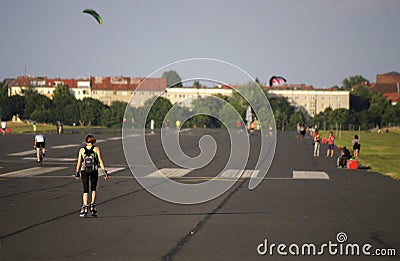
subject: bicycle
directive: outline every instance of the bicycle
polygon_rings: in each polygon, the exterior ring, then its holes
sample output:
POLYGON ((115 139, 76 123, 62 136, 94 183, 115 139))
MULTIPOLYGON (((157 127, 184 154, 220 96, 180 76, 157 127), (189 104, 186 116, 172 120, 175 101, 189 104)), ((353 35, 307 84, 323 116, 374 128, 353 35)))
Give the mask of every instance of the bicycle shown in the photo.
POLYGON ((43 151, 43 147, 40 146, 39 149, 39 161, 41 167, 43 164, 44 155, 43 151))

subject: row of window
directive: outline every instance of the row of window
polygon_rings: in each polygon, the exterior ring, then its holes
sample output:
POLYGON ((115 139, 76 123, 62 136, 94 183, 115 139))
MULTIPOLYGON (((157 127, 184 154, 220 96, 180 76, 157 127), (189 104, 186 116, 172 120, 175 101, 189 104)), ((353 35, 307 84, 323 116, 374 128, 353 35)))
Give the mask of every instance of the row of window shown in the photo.
MULTIPOLYGON (((42 90, 41 89, 40 94, 53 94, 53 91, 49 90, 47 90, 47 92, 42 90)), ((84 90, 82 91, 82 95, 88 95, 89 93, 88 91, 84 90)), ((78 94, 76 95, 81 95, 81 91, 78 91, 74 93, 78 94)), ((17 93, 16 90, 15 93, 17 93)))
MULTIPOLYGON (((184 98, 182 99, 189 98, 196 98, 200 95, 196 95, 192 94, 194 95, 186 94, 188 95, 184 94, 175 94, 174 97, 177 98, 184 98)), ((172 94, 167 94, 167 98, 171 98, 172 94)), ((201 95, 202 97, 205 95, 201 95)))
MULTIPOLYGON (((108 91, 92 91, 93 96, 94 95, 98 95, 102 94, 103 95, 107 95, 108 93, 108 91)), ((144 96, 145 94, 145 92, 144 91, 138 92, 131 91, 130 94, 131 95, 136 96, 137 92, 140 96, 144 96)), ((126 96, 128 95, 128 91, 122 91, 121 94, 122 96, 126 96)), ((150 92, 149 95, 151 97, 152 97, 156 94, 154 92, 150 92)), ((118 91, 112 91, 113 96, 114 95, 118 95, 118 91)))
MULTIPOLYGON (((340 96, 332 97, 333 96, 328 97, 323 96, 322 95, 321 100, 325 100, 327 98, 327 100, 331 101, 336 100, 340 100, 340 96)), ((313 101, 314 101, 316 97, 314 96, 309 97, 307 96, 303 96, 303 100, 307 100, 308 98, 313 101)), ((295 95, 294 100, 300 100, 300 96, 296 96, 295 95)), ((286 99, 290 100, 293 97, 286 96, 286 99)))
MULTIPOLYGON (((321 106, 319 106, 323 109, 328 108, 333 108, 334 106, 333 104, 325 105, 326 104, 321 104, 321 106)), ((315 104, 310 104, 309 106, 310 108, 314 108, 316 107, 315 104)), ((336 108, 339 109, 337 108, 341 108, 341 104, 337 103, 339 104, 336 104, 336 108)), ((304 104, 303 107, 306 108, 308 107, 307 104, 304 104)), ((294 105, 297 107, 300 105, 294 105)))

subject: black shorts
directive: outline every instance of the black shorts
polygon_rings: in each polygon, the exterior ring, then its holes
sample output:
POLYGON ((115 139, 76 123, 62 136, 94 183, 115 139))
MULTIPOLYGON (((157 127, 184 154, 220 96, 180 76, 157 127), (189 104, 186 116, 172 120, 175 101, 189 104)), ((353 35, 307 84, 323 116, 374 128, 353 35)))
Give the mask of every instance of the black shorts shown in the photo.
POLYGON ((89 179, 90 181, 90 190, 92 191, 96 191, 98 180, 98 171, 96 170, 91 172, 81 171, 81 177, 83 188, 83 192, 85 193, 89 193, 89 179))
POLYGON ((37 142, 36 145, 37 148, 45 148, 45 142, 37 142))

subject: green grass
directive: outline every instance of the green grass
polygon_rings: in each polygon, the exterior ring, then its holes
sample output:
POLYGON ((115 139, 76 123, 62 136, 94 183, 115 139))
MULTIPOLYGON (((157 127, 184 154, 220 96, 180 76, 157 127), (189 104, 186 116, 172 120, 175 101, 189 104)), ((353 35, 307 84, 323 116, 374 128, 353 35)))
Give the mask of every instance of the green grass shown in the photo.
MULTIPOLYGON (((335 145, 338 146, 346 146, 352 153, 352 144, 351 142, 356 134, 359 135, 361 147, 358 159, 360 164, 365 167, 370 167, 370 171, 381 173, 392 177, 395 179, 400 180, 400 133, 391 132, 387 133, 368 132, 362 131, 360 133, 357 131, 343 131, 337 134, 333 131, 336 136, 335 145)), ((321 131, 321 135, 323 138, 328 136, 329 131, 321 131)))
MULTIPOLYGON (((32 124, 25 123, 21 122, 7 122, 7 128, 11 128, 11 134, 17 134, 32 133, 33 135, 33 128, 32 124)), ((36 133, 56 133, 56 126, 51 124, 46 124, 38 123, 37 126, 36 133)), ((66 132, 69 130, 81 130, 81 126, 70 126, 64 125, 64 131, 66 132)), ((98 128, 102 128, 100 127, 95 126, 97 127, 92 126, 91 129, 98 128)), ((89 129, 86 125, 85 129, 89 129)))

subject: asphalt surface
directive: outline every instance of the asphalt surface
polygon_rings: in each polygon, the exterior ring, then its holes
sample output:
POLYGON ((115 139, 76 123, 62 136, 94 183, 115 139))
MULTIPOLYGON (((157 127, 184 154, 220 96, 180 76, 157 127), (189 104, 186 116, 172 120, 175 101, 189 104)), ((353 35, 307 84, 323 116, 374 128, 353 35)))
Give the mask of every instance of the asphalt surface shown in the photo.
MULTIPOLYGON (((365 254, 345 256, 346 244, 371 244, 371 260, 400 259, 400 182, 364 169, 352 170, 336 168, 336 158, 325 158, 326 146, 321 147, 321 157, 313 159, 310 139, 301 142, 293 132, 279 132, 275 157, 266 179, 254 190, 248 190, 248 179, 241 179, 228 191, 216 199, 202 204, 184 205, 169 203, 154 196, 141 187, 132 175, 126 163, 120 138, 116 134, 96 135, 106 166, 113 173, 109 180, 99 179, 97 205, 98 217, 78 218, 82 190, 81 183, 73 178, 77 153, 86 134, 56 135, 47 135, 47 151, 43 167, 37 166, 33 149, 33 135, 0 135, 0 260, 218 260, 315 259, 366 260, 365 254), (338 252, 334 255, 325 247, 319 256, 305 253, 295 256, 296 245, 314 244, 319 252, 321 246, 330 242, 343 246, 342 253, 338 252), (386 252, 396 251, 396 256, 386 257, 376 256, 374 250, 386 252), (266 239, 269 251, 272 244, 272 250, 262 256, 256 249, 262 250, 266 239), (278 244, 286 244, 286 256, 278 252, 278 244), (347 240, 338 242, 338 233, 345 233, 347 240), (296 178, 294 171, 303 175, 296 178)), ((180 139, 183 151, 192 157, 201 153, 197 143, 202 135, 208 134, 214 137, 218 145, 216 157, 206 168, 194 171, 175 180, 184 183, 198 183, 217 175, 229 157, 230 145, 226 133, 212 130, 199 130, 182 132, 180 139)), ((162 149, 159 135, 146 134, 146 141, 150 149, 150 154, 158 168, 175 168, 174 164, 169 161, 162 149)), ((250 136, 251 147, 250 159, 246 169, 254 168, 259 152, 259 133, 250 136)))

